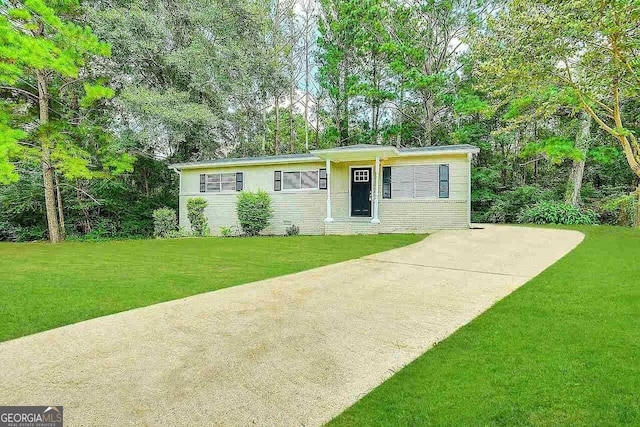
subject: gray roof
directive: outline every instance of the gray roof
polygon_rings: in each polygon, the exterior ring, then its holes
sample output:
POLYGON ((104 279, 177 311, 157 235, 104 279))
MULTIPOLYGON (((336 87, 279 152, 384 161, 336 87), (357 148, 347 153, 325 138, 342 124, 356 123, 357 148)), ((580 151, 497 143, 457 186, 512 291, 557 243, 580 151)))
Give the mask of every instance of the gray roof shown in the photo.
MULTIPOLYGON (((268 164, 273 163, 304 162, 323 161, 318 157, 311 153, 302 153, 298 154, 292 154, 272 156, 261 156, 238 158, 222 158, 202 161, 179 163, 170 165, 170 168, 180 169, 183 168, 194 168, 212 166, 223 166, 227 164, 268 164)), ((427 153, 448 152, 455 151, 475 153, 479 151, 477 147, 465 144, 459 145, 437 146, 401 148, 397 149, 400 154, 412 154, 427 153)), ((353 150, 383 148, 383 147, 396 148, 393 146, 385 146, 370 144, 357 144, 355 145, 331 148, 330 150, 346 151, 353 150)), ((325 150, 316 150, 320 152, 325 150)))
MULTIPOLYGON (((329 148, 326 150, 332 150, 336 151, 345 150, 369 149, 376 149, 386 147, 392 147, 394 146, 389 146, 373 144, 354 144, 356 145, 352 145, 336 147, 329 148)), ((322 148, 321 150, 317 150, 319 151, 323 150, 322 148)))
POLYGON ((301 153, 297 154, 292 154, 272 156, 259 156, 236 158, 221 158, 208 160, 173 164, 169 166, 173 168, 178 168, 186 166, 211 165, 222 165, 228 163, 244 162, 249 163, 257 162, 258 163, 268 161, 306 160, 319 160, 317 157, 309 153, 301 153))
POLYGON ((468 151, 477 152, 478 148, 475 146, 467 144, 461 144, 459 145, 433 146, 419 147, 400 148, 397 150, 401 153, 425 152, 429 153, 431 152, 446 151, 468 151))

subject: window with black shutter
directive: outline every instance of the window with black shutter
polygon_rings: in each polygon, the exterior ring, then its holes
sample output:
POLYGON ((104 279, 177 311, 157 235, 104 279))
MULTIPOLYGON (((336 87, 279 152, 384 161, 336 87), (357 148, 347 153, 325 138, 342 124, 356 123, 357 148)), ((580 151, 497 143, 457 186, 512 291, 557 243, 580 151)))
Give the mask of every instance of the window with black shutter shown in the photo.
POLYGON ((449 165, 445 164, 441 164, 439 167, 439 198, 449 198, 449 165))
POLYGON ((388 166, 387 167, 383 167, 383 199, 391 199, 391 168, 392 167, 388 166))
POLYGON ((282 187, 282 172, 280 171, 275 171, 274 174, 274 191, 281 191, 282 187))
POLYGON ((237 172, 236 175, 236 191, 242 191, 243 189, 243 173, 241 172, 237 172))
POLYGON ((206 191, 206 175, 204 174, 200 174, 200 192, 203 193, 206 191))
POLYGON ((327 178, 326 169, 319 169, 319 189, 324 190, 328 189, 327 188, 327 178))

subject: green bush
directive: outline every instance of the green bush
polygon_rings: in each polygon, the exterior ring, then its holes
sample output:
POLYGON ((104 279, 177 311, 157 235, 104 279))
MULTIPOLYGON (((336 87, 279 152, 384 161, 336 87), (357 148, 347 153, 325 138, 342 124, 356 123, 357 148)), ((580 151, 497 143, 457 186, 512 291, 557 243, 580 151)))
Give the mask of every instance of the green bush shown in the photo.
POLYGON ((286 232, 287 236, 294 236, 299 235, 299 227, 295 225, 292 225, 286 228, 286 232))
POLYGON ((208 205, 208 203, 203 197, 197 197, 195 198, 190 198, 187 202, 187 214, 191 225, 191 229, 194 236, 206 236, 210 235, 210 231, 206 217, 203 212, 208 205))
POLYGON ((607 224, 633 227, 638 225, 637 210, 638 201, 636 196, 632 194, 630 195, 623 195, 603 200, 595 206, 600 216, 601 222, 607 224))
POLYGON ((243 191, 239 194, 237 202, 237 214, 242 230, 245 234, 250 236, 257 235, 267 227, 271 218, 273 217, 273 210, 271 206, 271 198, 263 189, 256 192, 243 191))
POLYGON ((537 186, 523 186, 512 190, 501 193, 488 211, 486 217, 486 221, 494 223, 512 223, 516 221, 520 212, 539 202, 548 201, 552 200, 553 195, 550 191, 537 186))
POLYGON ((224 226, 220 228, 220 233, 222 237, 233 237, 235 234, 235 227, 231 226, 224 226))
POLYGON ((154 236, 157 238, 167 238, 178 229, 177 217, 175 211, 171 209, 165 207, 153 211, 154 229, 154 236))
POLYGON ((589 225, 598 223, 598 215, 593 209, 580 209, 573 206, 573 205, 555 202, 548 202, 539 202, 528 208, 523 209, 516 220, 520 223, 551 224, 561 224, 572 225, 585 224, 589 225))

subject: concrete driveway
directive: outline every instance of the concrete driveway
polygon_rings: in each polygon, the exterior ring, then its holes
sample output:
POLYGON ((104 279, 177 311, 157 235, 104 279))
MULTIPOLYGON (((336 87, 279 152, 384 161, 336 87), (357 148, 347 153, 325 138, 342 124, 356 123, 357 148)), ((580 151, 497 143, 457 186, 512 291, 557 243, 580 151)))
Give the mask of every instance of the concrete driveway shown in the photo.
POLYGON ((412 360, 556 261, 581 242, 583 235, 579 232, 489 225, 481 230, 441 231, 416 244, 380 254, 278 278, 248 284, 83 322, 0 344, 0 405, 63 405, 66 425, 134 425, 317 426, 331 419, 412 360))

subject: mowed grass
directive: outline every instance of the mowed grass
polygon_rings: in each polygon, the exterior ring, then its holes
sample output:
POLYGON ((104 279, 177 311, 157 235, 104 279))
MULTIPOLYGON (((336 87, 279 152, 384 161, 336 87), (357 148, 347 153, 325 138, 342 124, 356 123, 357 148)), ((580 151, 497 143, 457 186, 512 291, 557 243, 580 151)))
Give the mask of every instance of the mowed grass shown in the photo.
POLYGON ((586 235, 585 241, 567 256, 396 374, 331 422, 330 426, 519 425, 557 426, 568 425, 640 425, 640 231, 609 227, 574 227, 586 235))
POLYGON ((0 242, 0 341, 6 340, 100 316, 263 279, 301 271, 415 243, 425 237, 420 235, 372 235, 368 236, 313 236, 225 239, 215 238, 162 240, 139 240, 100 242, 68 242, 58 245, 39 243, 17 244, 0 242))

